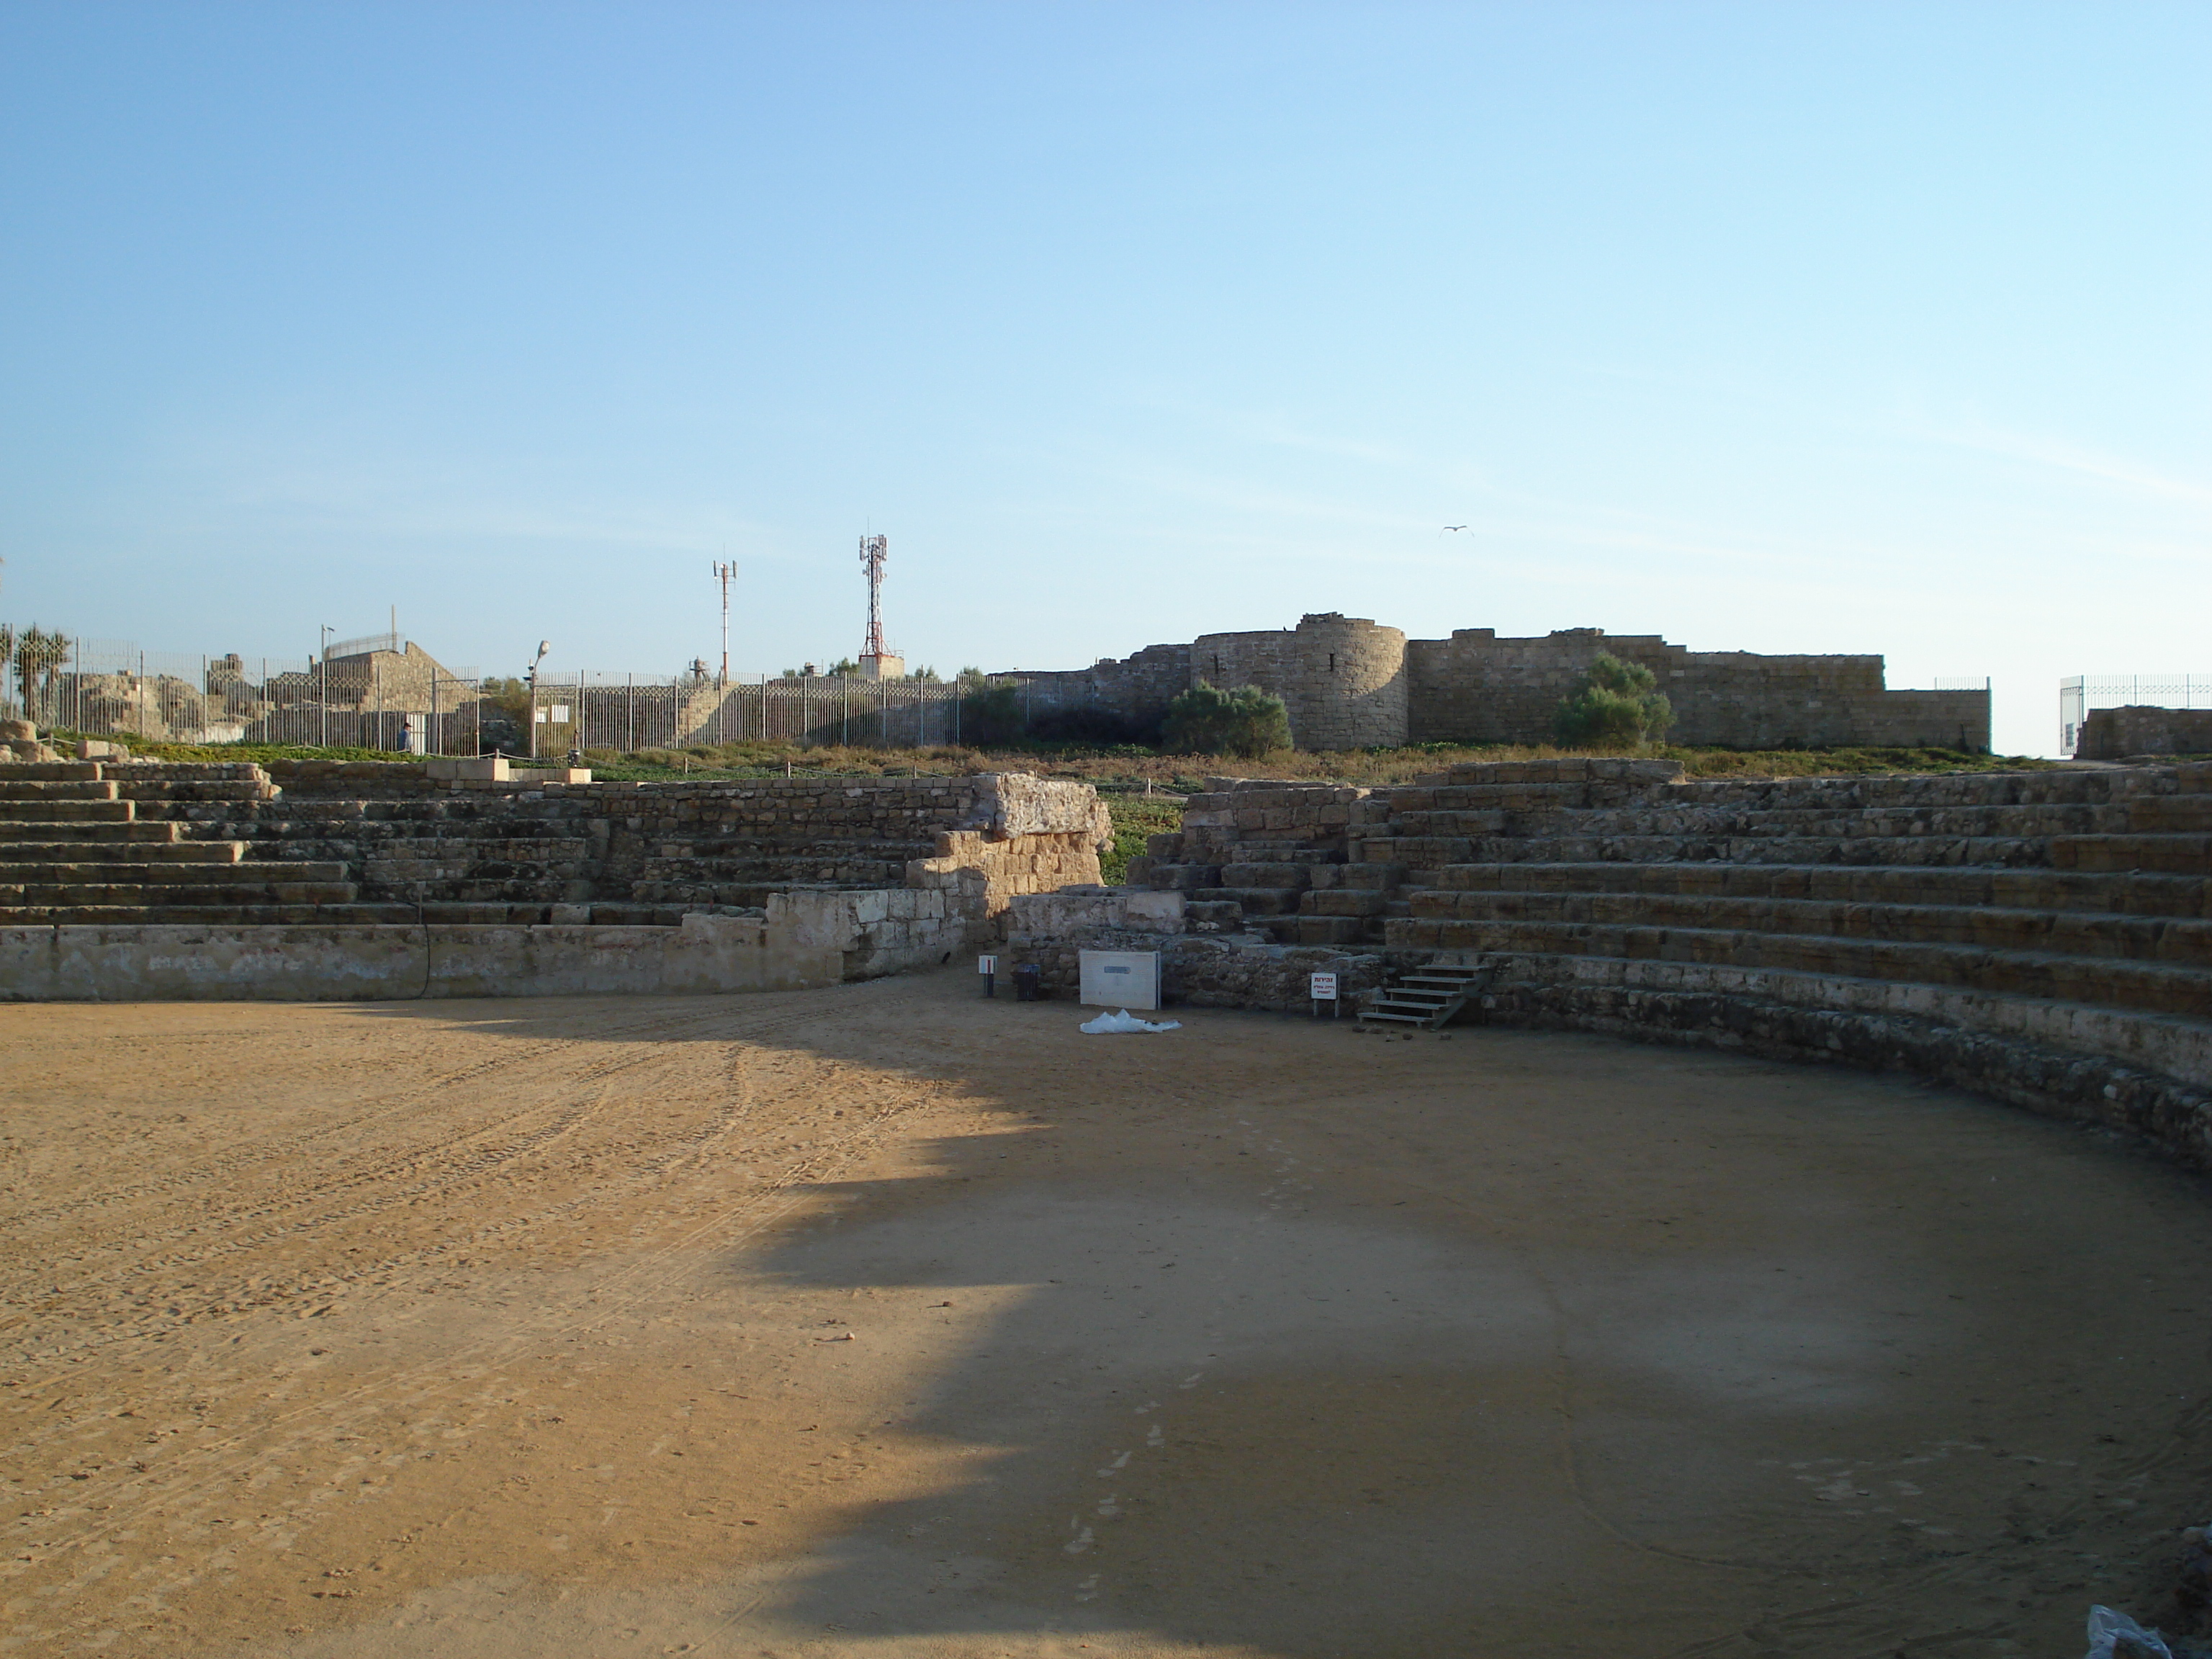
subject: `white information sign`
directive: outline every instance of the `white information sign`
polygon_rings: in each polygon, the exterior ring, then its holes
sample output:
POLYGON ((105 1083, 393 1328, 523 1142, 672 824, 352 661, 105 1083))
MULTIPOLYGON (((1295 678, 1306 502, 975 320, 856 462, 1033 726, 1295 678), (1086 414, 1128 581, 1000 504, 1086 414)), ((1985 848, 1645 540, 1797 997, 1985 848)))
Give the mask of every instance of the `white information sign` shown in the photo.
POLYGON ((998 971, 998 959, 995 955, 982 955, 978 957, 978 973, 984 975, 994 975, 998 971))
POLYGON ((1313 1001, 1334 1001, 1339 999, 1338 975, 1335 972, 1316 972, 1310 976, 1310 995, 1313 1001))

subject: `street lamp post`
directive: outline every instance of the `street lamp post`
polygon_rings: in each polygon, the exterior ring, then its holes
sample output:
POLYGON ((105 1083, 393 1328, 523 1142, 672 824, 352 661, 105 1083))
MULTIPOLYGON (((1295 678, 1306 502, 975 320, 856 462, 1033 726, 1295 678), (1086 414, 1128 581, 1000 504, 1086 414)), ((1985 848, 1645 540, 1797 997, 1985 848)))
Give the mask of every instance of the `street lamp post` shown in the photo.
POLYGON ((528 672, 529 703, 527 721, 529 757, 533 762, 538 757, 537 715, 538 712, 537 692, 540 664, 550 652, 550 642, 542 641, 528 672))

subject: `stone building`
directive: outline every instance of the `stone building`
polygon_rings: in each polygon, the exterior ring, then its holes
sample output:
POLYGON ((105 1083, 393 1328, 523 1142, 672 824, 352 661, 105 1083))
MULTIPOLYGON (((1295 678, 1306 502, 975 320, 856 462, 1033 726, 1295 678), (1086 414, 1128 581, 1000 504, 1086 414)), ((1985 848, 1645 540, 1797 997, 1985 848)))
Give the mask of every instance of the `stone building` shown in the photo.
POLYGON ((1547 743, 1558 702, 1577 688, 1601 652, 1650 668, 1675 710, 1673 741, 1741 749, 1869 745, 1986 750, 1990 729, 1988 690, 1889 690, 1882 657, 1875 654, 1770 655, 1742 652, 1693 652, 1655 635, 1607 636, 1601 629, 1559 629, 1546 636, 1500 639, 1492 629, 1456 629, 1447 639, 1416 640, 1374 621, 1328 613, 1307 616, 1292 629, 1203 635, 1188 645, 1152 645, 1127 659, 1102 660, 1086 670, 1027 673, 1032 713, 1090 709, 1136 723, 1158 720, 1173 697, 1199 680, 1225 687, 1254 684, 1284 699, 1297 746, 1323 750, 1429 742, 1469 744, 1547 743))

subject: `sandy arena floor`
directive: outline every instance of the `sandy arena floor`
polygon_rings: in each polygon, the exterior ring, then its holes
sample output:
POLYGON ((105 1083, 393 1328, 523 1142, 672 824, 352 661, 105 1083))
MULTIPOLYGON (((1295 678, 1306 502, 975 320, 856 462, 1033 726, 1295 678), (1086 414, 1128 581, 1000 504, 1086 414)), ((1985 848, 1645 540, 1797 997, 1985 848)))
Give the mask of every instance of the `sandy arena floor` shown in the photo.
POLYGON ((0 1431, 10 1506, 0 1647, 9 1652, 539 1659, 539 1656, 2071 1656, 2091 1600, 2143 1607, 2212 1468, 2204 1358, 2212 1212, 2198 1183, 2117 1145, 1964 1097, 1900 1083, 1591 1039, 1481 1030, 1396 1042, 1275 1017, 1197 1011, 1170 1036, 1083 1037, 1073 1006, 981 1000, 973 975, 950 973, 811 994, 719 1000, 0 1008, 5 1237, 0 1431))

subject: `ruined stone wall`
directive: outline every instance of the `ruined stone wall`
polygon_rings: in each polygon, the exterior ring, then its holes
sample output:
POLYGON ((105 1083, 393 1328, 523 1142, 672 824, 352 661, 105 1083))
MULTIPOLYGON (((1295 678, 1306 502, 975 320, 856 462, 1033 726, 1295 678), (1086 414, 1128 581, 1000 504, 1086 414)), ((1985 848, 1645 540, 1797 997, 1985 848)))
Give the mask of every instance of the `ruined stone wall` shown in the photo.
POLYGON ((998 917, 1017 897, 1054 892, 1066 886, 1097 884, 1101 878, 1098 839, 1095 832, 1040 832, 994 842, 979 832, 961 830, 941 835, 937 854, 906 866, 906 884, 915 889, 956 890, 969 896, 984 917, 998 917))
POLYGON ((1599 629, 1556 630, 1542 637, 1499 639, 1492 629, 1458 629, 1447 640, 1412 641, 1408 647, 1411 741, 1480 744, 1547 742, 1559 700, 1576 690, 1601 652, 1649 668, 1675 712, 1669 740, 1686 744, 1757 749, 1865 745, 1987 749, 1990 733, 1989 692, 1887 690, 1879 655, 1767 655, 1742 652, 1696 653, 1655 636, 1609 636, 1599 629))
POLYGON ((1321 750, 1423 742, 1540 744, 1549 741, 1559 701, 1577 689, 1600 652, 1649 667, 1675 711, 1674 742, 1752 749, 1858 745, 1987 749, 1990 735, 1988 691, 1887 690, 1881 655, 1693 652, 1655 635, 1610 637, 1598 629, 1561 629, 1542 637, 1499 639, 1493 629, 1457 629, 1447 639, 1409 641, 1401 630, 1332 612, 1304 617, 1296 629, 1205 634, 1187 647, 1154 646, 1128 659, 1103 661, 1086 670, 1029 676, 1032 712, 1091 707, 1130 719, 1156 719, 1176 695, 1200 678, 1224 689, 1252 684, 1284 698, 1297 747, 1321 750))
POLYGON ((1104 659, 1084 670, 1037 672, 1011 671, 1025 681, 1030 708, 1032 714, 1091 708, 1133 722, 1147 722, 1163 716, 1170 702, 1192 684, 1192 646, 1151 645, 1125 659, 1104 659))
POLYGON ((1322 971, 1336 972, 1346 1002, 1382 984, 1387 969, 1382 954, 1263 944, 1248 934, 1231 939, 1190 933, 1189 908, 1180 893, 1128 888, 1090 888, 1018 897, 1008 913, 1000 971, 1030 964, 1041 969, 1041 988, 1048 998, 1079 996, 1079 956, 1085 950, 1156 951, 1161 954, 1163 1003, 1304 1012, 1310 1008, 1310 975, 1322 971))
POLYGON ((408 641, 404 653, 374 651, 332 659, 306 679, 312 696, 319 691, 333 707, 374 708, 388 711, 427 712, 435 708, 450 713, 464 699, 466 688, 418 646, 408 641))
POLYGON ((2090 711, 2085 717, 2075 751, 2077 758, 2113 760, 2136 755, 2185 755, 2212 753, 2212 710, 2189 710, 2144 706, 2090 711))

